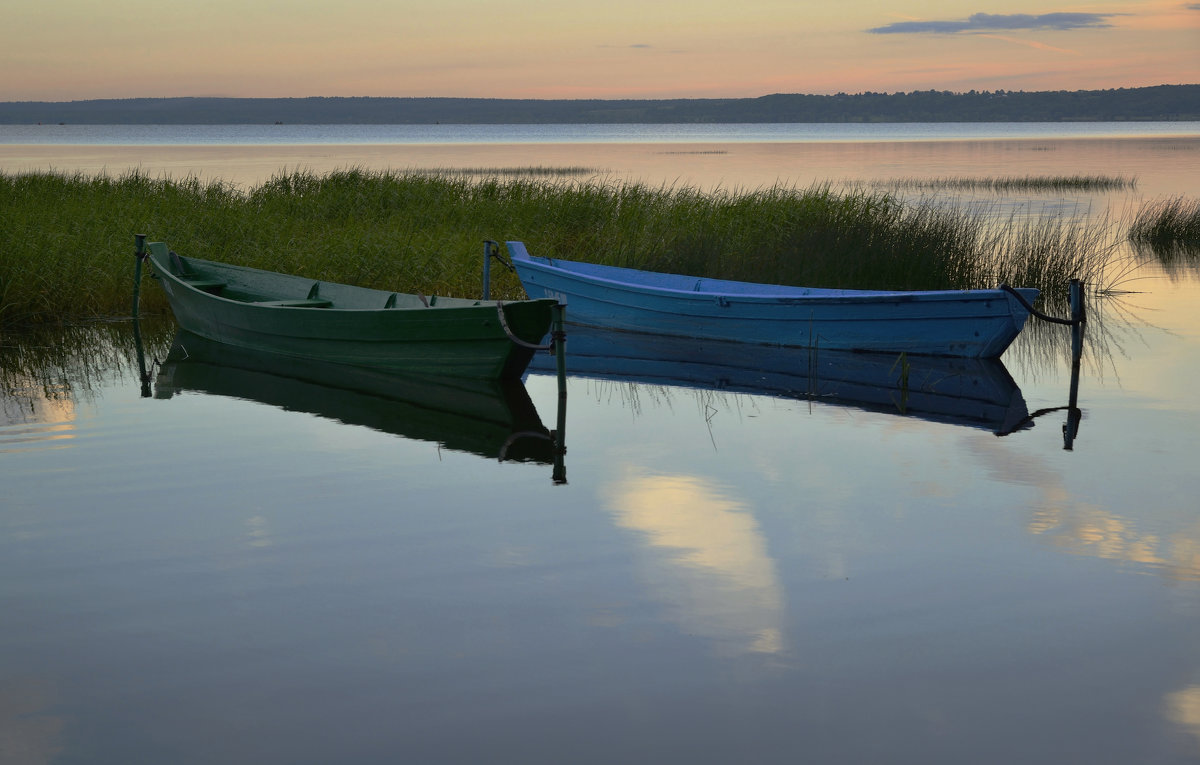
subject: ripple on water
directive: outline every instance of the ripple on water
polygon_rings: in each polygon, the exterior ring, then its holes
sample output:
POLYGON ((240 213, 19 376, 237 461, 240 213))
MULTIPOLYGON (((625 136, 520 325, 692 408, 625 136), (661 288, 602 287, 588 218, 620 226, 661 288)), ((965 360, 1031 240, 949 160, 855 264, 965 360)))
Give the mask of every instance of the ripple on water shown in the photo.
POLYGON ((23 384, 19 381, 0 392, 0 453, 7 453, 67 447, 76 436, 76 405, 67 385, 48 388, 39 385, 23 384))

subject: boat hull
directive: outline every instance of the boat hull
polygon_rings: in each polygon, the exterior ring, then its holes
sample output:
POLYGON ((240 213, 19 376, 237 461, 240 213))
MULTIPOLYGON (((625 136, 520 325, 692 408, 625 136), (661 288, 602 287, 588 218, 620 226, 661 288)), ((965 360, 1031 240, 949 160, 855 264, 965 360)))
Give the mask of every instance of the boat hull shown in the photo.
MULTIPOLYGON (((570 323, 633 332, 780 346, 855 351, 905 352, 915 354, 984 358, 998 358, 1021 331, 1029 312, 1014 296, 1002 290, 888 291, 828 290, 757 284, 658 273, 530 256, 522 242, 508 242, 509 251, 520 280, 530 298, 556 300, 569 304, 570 323)), ((1038 296, 1038 290, 1018 290, 1030 304, 1038 296)))
POLYGON ((204 338, 237 347, 289 356, 410 374, 496 379, 519 379, 550 326, 554 300, 517 301, 510 303, 442 298, 426 308, 416 297, 329 283, 190 258, 186 260, 187 278, 159 242, 151 244, 150 260, 180 328, 204 338), (319 292, 327 307, 305 307, 280 303, 313 303, 304 296, 319 292), (201 285, 222 284, 218 295, 201 285), (248 301, 247 294, 270 299, 248 301), (400 307, 385 307, 390 301, 400 307))

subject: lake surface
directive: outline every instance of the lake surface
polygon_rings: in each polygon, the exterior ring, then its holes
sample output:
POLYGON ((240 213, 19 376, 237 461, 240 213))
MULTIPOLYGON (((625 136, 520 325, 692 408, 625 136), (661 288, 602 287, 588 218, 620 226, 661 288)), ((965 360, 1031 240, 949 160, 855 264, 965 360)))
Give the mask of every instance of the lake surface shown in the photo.
POLYGON ((655 124, 398 125, 0 125, 0 144, 119 145, 296 145, 447 144, 648 143, 867 142, 896 141, 1160 137, 1195 137, 1199 122, 1026 122, 1022 123, 889 123, 867 124, 841 123, 655 124))
MULTIPOLYGON (((1072 420, 1069 332, 1032 323, 998 365, 914 360, 902 386, 894 364, 829 356, 647 362, 618 375, 591 374, 581 358, 570 375, 563 423, 548 359, 516 389, 475 392, 447 412, 443 387, 397 386, 227 354, 151 321, 142 326, 149 382, 143 387, 129 324, 104 324, 4 343, 0 435, 0 761, 19 763, 629 762, 1200 763, 1200 398, 1200 260, 1190 257, 1134 269, 1117 295, 1093 299, 1078 383, 1079 422, 1072 420), (548 434, 565 424, 566 454, 558 466, 548 434)), ((31 145, 0 138, 0 168, 149 169, 250 183, 302 158, 320 168, 588 166, 612 178, 744 188, 773 183, 1001 175, 1124 174, 1137 176, 1135 188, 1099 194, 992 197, 998 206, 1119 217, 1145 200, 1193 192, 1200 129, 1170 135, 1004 134, 1005 128, 945 128, 932 138, 865 137, 829 140, 705 137, 694 142, 553 138, 537 143, 31 145)))

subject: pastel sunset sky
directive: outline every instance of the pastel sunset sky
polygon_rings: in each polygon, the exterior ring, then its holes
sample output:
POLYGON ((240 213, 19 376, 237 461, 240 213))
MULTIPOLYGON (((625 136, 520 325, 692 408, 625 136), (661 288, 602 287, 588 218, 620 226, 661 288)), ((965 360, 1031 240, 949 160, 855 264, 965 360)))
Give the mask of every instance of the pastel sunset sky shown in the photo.
POLYGON ((924 0, 909 4, 871 0, 587 0, 423 0, 52 0, 5 0, 0 26, 0 101, 182 96, 286 97, 321 96, 426 96, 568 98, 752 97, 766 94, 925 90, 1068 90, 1200 83, 1200 1, 1140 0, 1056 5, 1028 0, 924 0))

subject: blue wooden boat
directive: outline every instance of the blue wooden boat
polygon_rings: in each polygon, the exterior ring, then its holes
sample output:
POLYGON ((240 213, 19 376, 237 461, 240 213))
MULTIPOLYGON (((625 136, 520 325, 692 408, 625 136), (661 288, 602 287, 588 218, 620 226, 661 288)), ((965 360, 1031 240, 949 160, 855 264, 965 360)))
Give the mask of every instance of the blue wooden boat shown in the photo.
MULTIPOLYGON (((978 358, 998 358, 1021 331, 1029 312, 1016 297, 1001 289, 921 291, 875 291, 807 288, 740 282, 652 272, 529 255, 524 243, 510 240, 507 244, 513 265, 528 296, 534 299, 551 298, 568 304, 571 324, 678 337, 848 351, 873 351, 978 358)), ((1016 290, 1031 304, 1039 290, 1027 288, 1016 290)))

